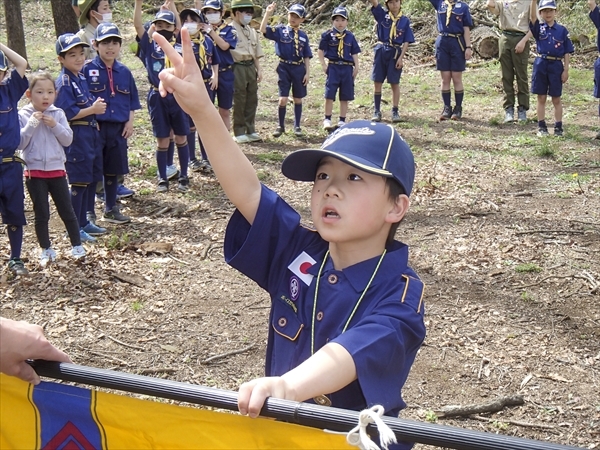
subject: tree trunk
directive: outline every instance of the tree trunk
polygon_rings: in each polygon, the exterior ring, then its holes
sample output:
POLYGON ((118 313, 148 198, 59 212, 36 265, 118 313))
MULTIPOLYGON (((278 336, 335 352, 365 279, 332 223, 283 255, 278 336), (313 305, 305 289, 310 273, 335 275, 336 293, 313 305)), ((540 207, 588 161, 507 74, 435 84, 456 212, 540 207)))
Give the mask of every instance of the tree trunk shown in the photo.
POLYGON ((77 18, 69 0, 51 0, 51 5, 54 22, 56 37, 57 36, 67 33, 77 33, 79 29, 77 18))
POLYGON ((7 40, 7 46, 27 60, 26 48, 24 34, 24 30, 21 11, 20 0, 4 0, 4 5, 6 22, 7 40))
POLYGON ((499 37, 493 28, 481 25, 471 30, 471 40, 474 51, 483 59, 491 59, 499 56, 499 37))

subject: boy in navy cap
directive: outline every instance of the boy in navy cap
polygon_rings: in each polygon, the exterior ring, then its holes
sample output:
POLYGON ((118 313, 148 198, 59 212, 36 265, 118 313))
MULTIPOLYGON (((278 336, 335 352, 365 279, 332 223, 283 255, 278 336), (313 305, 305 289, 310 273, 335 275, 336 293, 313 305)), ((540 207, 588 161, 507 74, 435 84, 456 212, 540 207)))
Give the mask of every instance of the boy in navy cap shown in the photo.
POLYGON ((409 44, 415 42, 409 18, 403 15, 401 10, 402 0, 386 0, 387 11, 383 9, 378 0, 369 0, 372 6, 371 11, 377 23, 376 31, 378 42, 374 49, 374 60, 371 78, 374 83, 374 112, 372 120, 379 123, 382 118, 380 109, 382 85, 386 78, 392 90, 392 122, 396 123, 401 121, 398 108, 400 93, 399 84, 403 66, 403 59, 409 44))
POLYGON ((538 9, 536 0, 532 0, 530 10, 530 29, 536 41, 538 55, 534 62, 532 74, 531 92, 537 95, 537 107, 538 129, 537 135, 541 137, 549 135, 545 119, 545 108, 547 96, 551 96, 555 114, 554 135, 558 137, 563 136, 563 126, 562 122, 563 110, 561 99, 563 83, 567 82, 569 75, 569 68, 570 54, 575 51, 567 29, 555 21, 556 11, 556 4, 554 0, 541 0, 538 9), (538 10, 543 22, 538 21, 537 14, 538 10))
POLYGON ((267 26, 268 23, 276 8, 276 3, 271 3, 267 8, 261 23, 260 30, 266 38, 275 41, 275 51, 280 61, 277 68, 279 92, 278 114, 279 124, 274 133, 273 137, 280 137, 285 131, 285 116, 289 93, 291 87, 294 103, 294 134, 298 137, 302 136, 301 124, 302 106, 302 100, 307 94, 307 86, 310 74, 310 59, 312 55, 307 34, 299 28, 304 21, 306 13, 304 6, 297 4, 292 5, 288 11, 288 25, 267 26))
POLYGON ((125 65, 118 61, 122 43, 122 37, 116 25, 112 23, 102 23, 97 26, 93 43, 97 56, 92 60, 85 64, 83 73, 86 78, 92 95, 104 99, 107 106, 105 113, 96 116, 100 129, 101 145, 103 156, 104 189, 105 209, 102 219, 110 223, 121 224, 129 222, 130 218, 121 213, 116 204, 118 189, 118 177, 129 172, 128 166, 127 139, 133 134, 134 112, 141 109, 136 84, 131 72, 125 65))
POLYGON ((79 221, 81 242, 96 242, 95 236, 104 234, 106 229, 98 226, 88 220, 86 212, 94 210, 96 183, 102 181, 103 165, 102 148, 96 115, 104 114, 106 110, 106 103, 102 97, 94 98, 90 93, 86 79, 81 72, 85 62, 84 48, 89 45, 81 41, 79 37, 73 34, 62 34, 56 42, 56 53, 63 68, 56 81, 56 95, 55 106, 63 110, 73 132, 73 142, 66 150, 67 161, 65 165, 71 189, 71 200, 74 211, 79 221))
POLYGON ((23 160, 14 155, 20 143, 20 128, 18 114, 18 102, 26 91, 29 85, 25 74, 28 64, 25 59, 5 45, 0 42, 0 111, 5 112, 0 115, 0 176, 0 214, 3 222, 6 226, 10 249, 10 256, 8 267, 14 275, 27 275, 28 271, 20 257, 23 237, 23 227, 26 223, 24 211, 23 160), (9 73, 9 60, 14 64, 15 68, 9 73))
POLYGON ((326 76, 325 95, 325 118, 322 127, 327 131, 331 131, 336 128, 331 121, 334 99, 339 88, 340 111, 338 127, 345 123, 349 101, 354 100, 354 81, 358 73, 358 55, 361 51, 357 41, 354 36, 347 28, 349 15, 345 7, 339 6, 333 10, 331 17, 333 27, 321 35, 318 54, 321 63, 322 69, 326 76))
MULTIPOLYGON (((598 31, 597 36, 597 48, 600 53, 600 10, 596 4, 595 0, 588 0, 588 5, 590 9, 589 17, 591 19, 598 31)), ((600 57, 598 57, 595 62, 594 67, 594 97, 600 99, 600 57)), ((595 139, 600 139, 600 128, 595 137, 595 139)), ((600 101, 599 103, 599 117, 600 115, 600 101)))
MULTIPOLYGON (((391 125, 358 121, 342 126, 317 149, 300 150, 288 156, 282 166, 283 173, 291 179, 312 182, 311 207, 314 230, 303 226, 300 215, 279 196, 261 184, 250 162, 232 140, 204 90, 197 90, 201 75, 195 62, 188 34, 183 30, 183 61, 174 49, 166 48, 174 68, 161 74, 161 96, 171 92, 199 126, 200 133, 208 131, 204 142, 217 176, 226 194, 237 208, 228 226, 224 243, 226 260, 269 292, 272 300, 266 363, 266 376, 243 384, 240 389, 238 402, 240 413, 256 417, 268 396, 298 401, 313 400, 320 404, 357 410, 381 403, 388 415, 395 416, 405 406, 400 393, 425 334, 423 295, 423 284, 413 270, 407 266, 408 247, 394 239, 397 228, 407 211, 415 173, 414 159, 409 147, 391 125)), ((393 448, 409 449, 413 444, 403 443, 393 448)))
POLYGON ((189 182, 188 174, 189 152, 187 137, 190 130, 188 118, 172 96, 161 97, 158 93, 159 80, 158 75, 165 67, 170 67, 170 60, 165 57, 164 50, 153 39, 154 33, 165 37, 172 47, 175 43, 175 33, 178 28, 179 18, 172 10, 161 8, 154 18, 150 27, 146 31, 142 19, 142 8, 143 0, 135 0, 134 15, 134 24, 139 40, 140 54, 145 60, 144 64, 147 71, 151 87, 148 93, 147 103, 154 135, 157 140, 157 148, 156 155, 159 179, 157 188, 157 192, 168 192, 169 183, 167 175, 168 148, 172 129, 179 157, 180 171, 178 181, 178 189, 184 192, 188 190, 189 182))
POLYGON ((464 90, 462 75, 466 68, 466 61, 472 57, 472 51, 470 37, 470 28, 473 24, 468 4, 458 0, 430 0, 437 13, 437 25, 439 34, 435 44, 436 66, 441 75, 441 93, 444 105, 440 120, 458 120, 462 118, 462 104, 464 96, 464 90), (455 105, 452 109, 450 87, 452 82, 454 87, 455 105))

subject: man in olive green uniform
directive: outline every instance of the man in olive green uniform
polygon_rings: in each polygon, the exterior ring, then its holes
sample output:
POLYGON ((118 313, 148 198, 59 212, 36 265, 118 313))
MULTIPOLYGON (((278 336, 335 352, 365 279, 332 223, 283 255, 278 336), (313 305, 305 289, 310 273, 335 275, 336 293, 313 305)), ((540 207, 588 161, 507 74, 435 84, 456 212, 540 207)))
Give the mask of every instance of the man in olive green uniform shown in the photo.
POLYGON ((241 143, 260 141, 261 137, 255 131, 255 119, 258 102, 258 84, 262 78, 262 72, 260 60, 264 55, 260 42, 258 32, 250 26, 254 11, 252 0, 233 0, 231 6, 233 17, 231 24, 237 35, 237 44, 235 49, 230 49, 234 62, 234 85, 233 108, 233 129, 236 142, 241 143))
POLYGON ((515 91, 514 86, 515 77, 517 82, 518 118, 519 122, 527 122, 526 112, 529 108, 528 60, 530 49, 529 39, 532 35, 529 29, 529 11, 531 0, 509 0, 505 1, 487 0, 487 7, 492 13, 499 16, 499 24, 502 34, 499 40, 499 57, 501 65, 504 96, 505 123, 514 122, 515 91))

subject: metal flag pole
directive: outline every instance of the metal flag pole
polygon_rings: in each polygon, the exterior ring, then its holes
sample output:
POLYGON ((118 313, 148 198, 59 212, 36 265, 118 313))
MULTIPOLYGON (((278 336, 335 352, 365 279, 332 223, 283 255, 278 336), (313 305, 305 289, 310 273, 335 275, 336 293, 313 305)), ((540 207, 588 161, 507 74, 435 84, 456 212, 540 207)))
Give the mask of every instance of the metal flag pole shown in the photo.
MULTIPOLYGON (((164 398, 223 409, 237 411, 237 392, 206 387, 180 382, 72 364, 35 360, 30 363, 39 375, 83 384, 164 398)), ((399 441, 413 442, 460 450, 575 450, 580 448, 552 443, 446 426, 384 416, 382 419, 394 432, 399 441)), ((272 398, 268 398, 261 411, 261 416, 273 418, 301 425, 344 432, 348 432, 359 423, 359 412, 319 405, 272 398)), ((375 425, 370 425, 370 432, 377 434, 375 425)))

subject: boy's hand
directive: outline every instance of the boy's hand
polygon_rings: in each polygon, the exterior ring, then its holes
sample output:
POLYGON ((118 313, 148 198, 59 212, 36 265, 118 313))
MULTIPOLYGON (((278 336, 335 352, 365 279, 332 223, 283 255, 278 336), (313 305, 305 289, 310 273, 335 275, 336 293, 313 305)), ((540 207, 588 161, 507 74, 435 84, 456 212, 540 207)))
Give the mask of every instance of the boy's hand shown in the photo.
POLYGON ((43 114, 41 118, 41 120, 43 123, 51 128, 54 128, 57 124, 56 120, 52 117, 53 116, 43 114))
POLYGON ((395 67, 396 69, 400 69, 403 68, 403 58, 401 57, 399 57, 396 62, 395 67))
POLYGON ((257 83, 260 83, 262 80, 263 75, 262 72, 262 68, 258 68, 260 69, 257 69, 257 83))
POLYGON ((212 25, 207 23, 201 23, 199 24, 198 24, 200 31, 208 35, 213 29, 212 25))
POLYGON ((588 0, 588 6, 592 12, 596 7, 597 5, 595 0, 588 0))
POLYGON ((309 81, 309 77, 310 77, 308 73, 304 75, 302 82, 304 86, 307 86, 309 81))
POLYGON ((515 47, 515 53, 517 54, 521 54, 524 50, 526 43, 526 41, 524 40, 520 40, 515 47))
POLYGON ((270 4, 269 4, 266 9, 266 14, 269 16, 271 16, 274 12, 276 8, 276 3, 274 2, 270 4))
POLYGON ((173 3, 173 0, 165 0, 164 4, 159 8, 162 10, 171 10, 171 7, 173 3))
POLYGON ((569 74, 568 69, 564 69, 561 75, 561 80, 563 84, 567 82, 569 77, 569 74))
POLYGON ((466 60, 470 60, 472 57, 472 49, 470 48, 466 48, 465 51, 465 58, 466 60))
POLYGON ((133 125, 133 121, 130 120, 126 122, 123 129, 122 136, 123 137, 126 139, 127 139, 133 135, 134 130, 133 125))
POLYGON ((248 415, 253 418, 257 418, 268 396, 282 399, 295 400, 294 392, 281 377, 263 377, 248 382, 241 385, 238 394, 238 406, 239 412, 243 415, 248 415))
POLYGON ((98 98, 94 101, 93 108, 94 114, 104 114, 106 110, 107 106, 103 99, 104 98, 98 98))
POLYGON ((218 78, 212 77, 211 76, 209 83, 210 89, 214 91, 216 91, 218 88, 218 78))
POLYGON ((358 74, 358 67, 356 66, 354 66, 352 74, 353 80, 355 80, 358 74))

